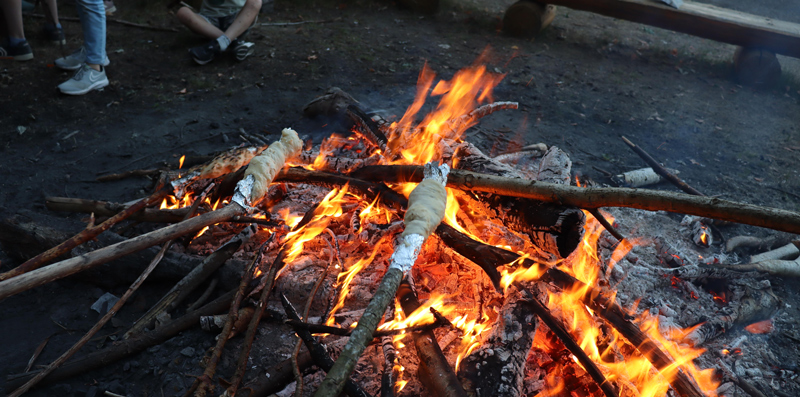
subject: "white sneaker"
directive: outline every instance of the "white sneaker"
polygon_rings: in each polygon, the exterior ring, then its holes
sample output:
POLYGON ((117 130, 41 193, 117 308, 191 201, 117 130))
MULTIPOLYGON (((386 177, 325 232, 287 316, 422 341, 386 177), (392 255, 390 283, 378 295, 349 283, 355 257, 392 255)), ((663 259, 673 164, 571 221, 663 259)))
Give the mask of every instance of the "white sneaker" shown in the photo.
POLYGON ((109 83, 104 68, 98 71, 84 64, 71 79, 59 85, 58 88, 62 93, 70 95, 82 95, 94 90, 100 89, 109 85, 109 83))
MULTIPOLYGON (((86 49, 82 46, 78 50, 68 56, 56 59, 54 63, 58 67, 64 70, 77 70, 81 68, 86 62, 86 49)), ((110 61, 107 55, 101 65, 104 67, 109 65, 110 61)))

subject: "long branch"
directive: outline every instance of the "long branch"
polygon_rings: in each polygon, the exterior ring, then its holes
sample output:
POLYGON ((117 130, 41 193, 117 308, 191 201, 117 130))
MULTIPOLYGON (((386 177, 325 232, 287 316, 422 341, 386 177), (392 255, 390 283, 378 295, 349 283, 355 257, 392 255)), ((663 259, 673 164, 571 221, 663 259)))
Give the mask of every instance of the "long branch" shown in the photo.
POLYGON ((155 203, 170 192, 168 188, 163 188, 156 192, 150 196, 139 201, 105 221, 99 225, 85 229, 69 239, 54 247, 30 259, 21 265, 7 272, 0 274, 0 281, 6 280, 23 274, 39 268, 49 263, 53 260, 82 244, 93 239, 119 222, 129 217, 139 211, 155 203))
POLYGON ((0 301, 10 296, 91 268, 151 246, 194 232, 204 227, 225 221, 234 216, 243 214, 247 211, 237 204, 233 203, 220 210, 213 211, 161 229, 124 241, 26 273, 4 281, 0 282, 0 301))
MULTIPOLYGON (((495 176, 454 169, 448 179, 448 187, 464 190, 485 192, 508 196, 528 198, 546 202, 588 209, 607 207, 625 207, 653 211, 663 211, 700 216, 773 229, 800 235, 800 213, 791 211, 731 201, 713 197, 692 196, 687 194, 641 189, 619 188, 585 188, 495 176)), ((369 180, 379 180, 387 183, 408 182, 418 182, 422 180, 422 166, 369 166, 352 173, 351 177, 369 180)))

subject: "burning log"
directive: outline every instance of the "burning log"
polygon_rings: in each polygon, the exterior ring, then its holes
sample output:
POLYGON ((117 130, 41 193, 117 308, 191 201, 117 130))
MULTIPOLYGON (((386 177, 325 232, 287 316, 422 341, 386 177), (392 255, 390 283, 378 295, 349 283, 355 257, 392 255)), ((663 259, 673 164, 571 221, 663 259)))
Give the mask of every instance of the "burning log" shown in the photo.
POLYGON ((685 182, 670 172, 662 166, 643 149, 633 143, 624 136, 620 138, 651 167, 652 167, 654 171, 673 184, 688 194, 700 196, 705 196, 702 193, 690 186, 685 182))
POLYGON ((530 311, 520 290, 514 285, 509 288, 495 325, 490 334, 483 343, 460 363, 459 378, 473 396, 522 396, 526 359, 531 348, 538 322, 536 316, 530 311))
POLYGON ((348 105, 346 112, 348 116, 354 123, 354 131, 363 137, 372 144, 385 152, 387 147, 388 139, 380 130, 378 125, 367 115, 355 105, 348 105))
MULTIPOLYGON (((527 234, 533 243, 544 252, 553 253, 557 252, 561 258, 567 257, 577 246, 582 236, 582 229, 585 219, 583 212, 576 208, 542 203, 540 201, 523 198, 514 198, 484 193, 480 197, 495 214, 498 219, 503 219, 506 225, 517 231, 527 234)), ((507 165, 496 161, 486 156, 478 149, 471 144, 465 143, 458 147, 457 152, 459 167, 468 167, 468 170, 508 177, 520 178, 521 174, 507 165)), ((556 147, 551 147, 545 154, 540 162, 536 180, 554 183, 569 183, 570 178, 571 162, 564 152, 556 147)))
MULTIPOLYGON (((583 188, 494 176, 454 169, 448 179, 448 187, 469 191, 485 192, 514 197, 523 197, 553 203, 587 209, 606 207, 625 207, 653 211, 663 211, 701 216, 800 234, 800 215, 796 212, 735 202, 712 197, 693 196, 678 193, 620 188, 583 188)), ((417 182, 421 180, 421 166, 369 166, 352 173, 352 177, 368 180, 379 180, 387 183, 410 182, 417 182)))
POLYGON ((752 288, 747 288, 747 292, 740 302, 737 310, 731 310, 725 307, 718 316, 705 322, 684 337, 684 341, 694 346, 699 346, 706 342, 711 340, 726 332, 730 329, 737 326, 743 326, 772 317, 779 304, 779 300, 769 289, 759 290, 752 288))
MULTIPOLYGON (((466 397, 467 395, 462 385, 450 366, 439 345, 433 332, 434 331, 413 332, 412 336, 420 362, 419 369, 420 378, 432 391, 434 395, 441 397, 466 397)), ((399 287, 397 294, 397 299, 407 317, 419 309, 421 305, 418 300, 413 286, 406 278, 399 287)))
POLYGON ((425 177, 410 195, 408 208, 404 220, 406 228, 396 241, 392 262, 362 317, 339 358, 331 369, 315 394, 316 397, 335 397, 340 393, 346 380, 354 369, 359 357, 365 348, 385 311, 388 304, 393 299, 402 278, 413 266, 420 248, 424 242, 444 217, 447 193, 444 187, 446 183, 449 169, 446 165, 436 167, 432 162, 425 166, 425 177))
POLYGON ((0 300, 15 294, 87 269, 137 251, 196 231, 204 227, 229 220, 233 217, 247 212, 251 204, 261 200, 266 192, 266 188, 286 161, 299 152, 302 144, 294 130, 285 129, 281 139, 253 160, 237 190, 232 203, 220 210, 210 212, 187 220, 81 256, 67 260, 0 282, 0 300))

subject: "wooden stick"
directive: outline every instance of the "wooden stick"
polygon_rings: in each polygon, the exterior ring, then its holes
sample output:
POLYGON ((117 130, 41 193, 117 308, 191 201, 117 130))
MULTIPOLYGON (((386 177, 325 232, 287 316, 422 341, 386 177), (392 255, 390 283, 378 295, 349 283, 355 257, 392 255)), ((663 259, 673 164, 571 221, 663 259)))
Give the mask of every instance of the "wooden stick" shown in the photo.
MULTIPOLYGON (((294 330, 297 334, 304 342, 315 364, 324 371, 329 372, 335 363, 326 350, 312 335, 309 331, 301 330, 294 330)), ((345 393, 352 397, 369 397, 369 394, 365 391, 356 383, 351 379, 347 379, 344 386, 345 393)), ((281 302, 287 315, 290 320, 301 321, 300 316, 285 295, 281 293, 281 302)))
MULTIPOLYGON (((229 304, 234 295, 235 291, 230 291, 208 304, 194 311, 189 312, 182 316, 153 331, 118 343, 92 353, 63 365, 42 379, 39 385, 50 384, 72 377, 101 366, 105 366, 122 359, 136 354, 150 347, 163 343, 181 332, 197 325, 200 317, 215 314, 225 309, 229 304)), ((17 388, 37 374, 31 373, 17 377, 9 378, 6 383, 6 389, 17 388)))
POLYGON ((101 182, 106 182, 119 180, 127 178, 134 176, 147 176, 159 173, 166 170, 162 169, 140 169, 136 170, 127 171, 119 173, 103 175, 96 178, 96 181, 101 182))
MULTIPOLYGON (((427 383, 434 395, 441 397, 466 397, 467 394, 453 369, 449 364, 441 349, 433 332, 429 331, 416 332, 412 334, 419 361, 420 378, 427 383)), ((401 284, 397 293, 397 298, 405 314, 409 316, 421 306, 414 288, 407 278, 401 284)))
MULTIPOLYGON (((171 191, 167 188, 163 188, 150 196, 137 202, 99 225, 87 228, 64 242, 30 259, 21 265, 7 272, 0 274, 0 290, 2 290, 2 281, 21 275, 40 268, 55 259, 82 244, 93 239, 114 225, 142 209, 152 205, 165 196, 171 191)), ((1 301, 5 297, 0 297, 1 301)))
POLYGON ((613 236, 620 242, 624 241, 624 236, 620 234, 606 218, 600 212, 598 208, 588 210, 609 233, 613 236))
POLYGON ((233 203, 220 210, 213 211, 161 229, 69 259, 5 280, 0 282, 0 301, 10 296, 88 269, 151 246, 197 231, 203 227, 226 221, 233 216, 244 214, 246 210, 237 204, 233 203))
POLYGON ((135 322, 133 326, 123 335, 123 339, 127 339, 134 335, 139 333, 145 328, 152 326, 158 316, 162 313, 175 309, 193 290, 210 276, 221 266, 240 248, 247 242, 254 232, 253 228, 246 228, 227 243, 223 245, 216 250, 190 272, 182 279, 154 305, 151 309, 135 322))
POLYGON ((688 194, 700 196, 705 196, 705 195, 692 187, 672 173, 668 171, 642 148, 636 145, 622 135, 621 139, 636 153, 658 174, 688 194))
POLYGON ((548 308, 544 305, 530 293, 526 293, 527 296, 525 302, 529 305, 531 309, 554 333, 562 342, 565 346, 578 360, 583 368, 585 369, 607 397, 615 397, 619 395, 611 383, 607 381, 605 377, 597 366, 581 348, 561 322, 554 317, 548 308))
MULTIPOLYGON (((515 197, 524 197, 564 205, 587 209, 606 207, 623 207, 654 211, 662 211, 701 216, 800 234, 800 213, 791 211, 730 201, 714 197, 691 196, 686 194, 640 189, 614 188, 585 188, 487 175, 457 169, 452 171, 448 180, 448 187, 471 191, 479 191, 515 197)), ((351 177, 369 180, 379 180, 387 183, 410 182, 419 182, 422 177, 422 169, 418 166, 368 166, 350 174, 351 177)))
POLYGON ((283 248, 272 263, 266 277, 267 282, 266 286, 262 289, 261 294, 257 303, 255 312, 248 326, 242 346, 236 371, 230 385, 224 394, 226 396, 234 396, 244 376, 251 347, 254 340, 257 329, 267 305, 275 280, 277 273, 284 265, 284 260, 287 252, 283 248))
MULTIPOLYGON (((342 336, 351 336, 353 329, 347 328, 302 322, 289 319, 284 322, 295 329, 306 330, 314 334, 326 334, 342 336)), ((435 322, 426 324, 416 325, 401 329, 376 330, 373 334, 374 338, 419 332, 430 331, 447 325, 440 322, 435 322)))

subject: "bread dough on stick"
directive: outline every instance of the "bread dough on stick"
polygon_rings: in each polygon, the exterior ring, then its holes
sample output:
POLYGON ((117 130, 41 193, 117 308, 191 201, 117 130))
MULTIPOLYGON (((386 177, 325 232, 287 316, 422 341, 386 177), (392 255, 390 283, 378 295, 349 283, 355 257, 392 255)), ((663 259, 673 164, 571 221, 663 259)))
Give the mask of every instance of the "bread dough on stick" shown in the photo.
POLYGON ((249 147, 239 148, 223 153, 216 157, 209 163, 203 166, 199 175, 199 179, 216 178, 234 172, 246 165, 256 156, 265 150, 267 146, 249 147))
POLYGON ((289 159, 299 154, 302 148, 302 142, 295 131, 287 128, 283 130, 280 140, 272 144, 262 153, 251 160, 242 180, 237 185, 237 191, 244 200, 238 204, 249 207, 258 202, 266 193, 269 186, 277 174, 289 159))
POLYGON ((447 198, 447 192, 445 188, 449 168, 446 164, 441 166, 432 162, 425 165, 425 179, 410 193, 408 208, 404 216, 405 230, 396 241, 390 267, 399 269, 404 273, 408 272, 413 266, 422 245, 444 218, 447 198))

